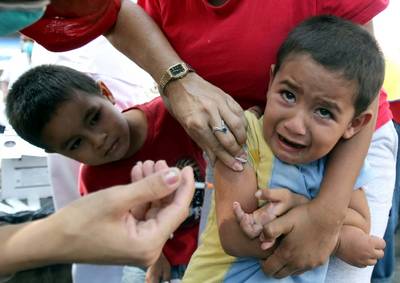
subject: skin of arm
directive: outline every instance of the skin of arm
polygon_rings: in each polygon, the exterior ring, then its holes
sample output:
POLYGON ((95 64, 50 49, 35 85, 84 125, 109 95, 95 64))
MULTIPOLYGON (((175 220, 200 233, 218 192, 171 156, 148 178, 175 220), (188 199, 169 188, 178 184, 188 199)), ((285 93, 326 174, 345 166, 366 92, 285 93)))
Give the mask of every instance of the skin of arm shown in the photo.
POLYGON ((157 81, 159 81, 164 71, 173 64, 182 61, 173 49, 157 25, 143 10, 140 6, 130 1, 122 0, 120 11, 116 22, 113 28, 105 35, 110 42, 121 52, 144 69, 157 81))
MULTIPOLYGON (((263 230, 258 228, 267 224, 276 217, 279 217, 288 211, 293 208, 309 202, 309 200, 303 196, 292 192, 287 189, 268 189, 263 192, 264 199, 268 199, 268 203, 251 213, 245 213, 241 208, 240 204, 234 205, 234 210, 236 218, 245 234, 250 238, 258 237, 263 230)), ((356 227, 368 235, 370 228, 370 215, 368 205, 365 194, 361 188, 353 192, 352 197, 343 225, 356 227)))
MULTIPOLYGON (((10 274, 22 270, 55 263, 74 262, 106 264, 126 264, 144 266, 148 266, 154 263, 158 259, 164 244, 171 234, 188 215, 189 207, 194 191, 194 181, 192 168, 187 167, 181 170, 175 169, 166 169, 159 171, 155 165, 151 172, 158 172, 137 182, 131 184, 109 188, 81 198, 44 219, 23 224, 0 227, 0 275, 10 274), (142 203, 151 203, 151 207, 145 214, 144 219, 140 219, 131 214, 130 208, 142 203)), ((144 171, 140 168, 135 168, 139 171, 144 171)))
POLYGON ((357 190, 353 191, 350 203, 346 215, 343 225, 347 225, 356 227, 364 231, 368 235, 370 231, 370 214, 368 205, 366 197, 364 192, 361 188, 357 190))
POLYGON ((233 202, 239 202, 244 211, 248 213, 256 210, 258 206, 258 202, 254 195, 257 189, 257 185, 255 173, 251 167, 246 163, 242 172, 234 172, 227 167, 221 162, 217 161, 214 170, 215 184, 215 201, 218 227, 221 244, 226 253, 233 256, 250 256, 260 258, 265 258, 269 253, 260 249, 260 241, 257 239, 250 240, 243 232, 235 216, 232 206, 233 202))
POLYGON ((344 261, 354 266, 363 267, 376 264, 377 260, 383 257, 384 253, 385 243, 384 239, 369 235, 370 229, 370 215, 367 200, 364 192, 361 188, 353 192, 350 203, 338 241, 338 246, 335 255, 344 261))
MULTIPOLYGON (((383 257, 385 244, 383 239, 369 235, 370 223, 370 217, 368 205, 363 190, 359 189, 352 192, 352 197, 343 226, 342 226, 334 255, 352 265, 359 267, 364 267, 368 265, 374 265, 378 259, 383 257)), ((267 224, 273 219, 282 215, 293 208, 309 202, 309 200, 302 196, 292 192, 287 189, 262 189, 263 199, 267 199, 268 203, 249 214, 244 212, 238 203, 234 204, 234 210, 237 220, 241 227, 243 232, 251 239, 259 237, 261 242, 261 249, 266 250, 273 246, 276 239, 271 239, 265 240, 263 234, 260 234, 262 230, 262 226, 267 224)))
MULTIPOLYGON (((244 167, 233 157, 245 154, 241 147, 246 141, 245 121, 242 109, 231 97, 220 89, 207 82, 194 72, 190 72, 182 79, 171 81, 165 89, 163 94, 164 102, 169 111, 178 121, 195 142, 206 152, 210 159, 211 164, 214 164, 216 157, 235 171, 241 171, 244 167), (225 135, 221 133, 215 135, 210 128, 221 125, 222 118, 231 131, 225 135)), ((127 0, 123 0, 116 24, 106 35, 109 41, 120 51, 150 74, 156 82, 160 82, 163 73, 172 65, 182 61, 156 24, 139 6, 127 0)))
MULTIPOLYGON (((259 237, 263 238, 262 231, 263 226, 269 223, 269 222, 285 213, 290 209, 309 202, 309 200, 303 196, 299 194, 291 192, 289 189, 283 188, 276 188, 272 189, 266 189, 262 190, 263 199, 268 202, 251 213, 245 213, 239 203, 234 203, 233 208, 236 218, 241 227, 243 232, 251 239, 259 237)), ((261 191, 255 193, 256 197, 261 196, 261 191)), ((271 243, 276 239, 271 239, 271 243)))

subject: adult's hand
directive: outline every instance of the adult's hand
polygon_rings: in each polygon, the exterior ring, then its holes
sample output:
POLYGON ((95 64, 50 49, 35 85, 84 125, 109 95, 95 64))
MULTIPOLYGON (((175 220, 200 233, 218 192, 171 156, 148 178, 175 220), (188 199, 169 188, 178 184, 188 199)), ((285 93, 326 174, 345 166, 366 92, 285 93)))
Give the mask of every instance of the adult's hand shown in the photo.
POLYGON ((53 263, 68 262, 74 262, 126 264, 148 266, 154 263, 160 255, 162 247, 171 234, 188 215, 188 210, 194 191, 194 177, 190 167, 180 170, 174 168, 162 170, 137 182, 100 191, 84 197, 74 202, 47 218, 19 225, 8 225, 0 228, 0 275, 11 273, 21 270, 53 263), (142 207, 152 207, 142 214, 142 219, 138 219, 131 213, 131 209, 144 204, 150 204, 142 207))
POLYGON ((214 164, 216 157, 229 167, 236 171, 242 171, 243 167, 241 162, 236 160, 235 157, 244 157, 244 151, 242 147, 246 139, 246 124, 242 109, 238 103, 231 97, 220 89, 207 82, 195 73, 189 73, 186 77, 172 82, 167 85, 163 96, 165 103, 169 110, 184 128, 191 137, 207 154, 210 160, 211 164, 214 164), (213 127, 221 127, 223 121, 230 131, 224 132, 219 131, 213 131, 213 127))
POLYGON ((267 224, 264 228, 263 232, 266 239, 273 239, 280 236, 284 236, 271 256, 261 263, 262 268, 265 273, 276 278, 281 278, 295 274, 299 274, 323 264, 329 257, 335 248, 338 238, 341 225, 340 221, 335 222, 324 218, 320 208, 313 202, 312 202, 293 208, 285 214, 267 224))
MULTIPOLYGON (((218 88, 209 83, 193 72, 183 78, 168 83, 164 91, 163 98, 168 109, 191 137, 207 153, 213 165, 217 157, 230 168, 239 171, 244 170, 241 162, 234 160, 235 155, 242 157, 242 147, 246 138, 245 121, 242 109, 231 97, 218 88), (212 128, 221 126, 223 120, 231 131, 225 134, 220 132, 213 133, 212 128)), ((140 7, 130 1, 122 1, 122 5, 118 15, 118 19, 113 28, 106 35, 109 41, 120 51, 152 75, 155 81, 159 81, 165 69, 181 60, 158 27, 140 7)))
POLYGON ((72 243, 72 257, 78 257, 79 262, 88 262, 126 264, 149 266, 157 260, 166 241, 188 215, 188 210, 194 191, 194 178, 192 169, 188 167, 181 171, 176 168, 166 168, 144 179, 128 185, 116 187, 92 194, 78 201, 66 209, 60 210, 58 217, 63 221, 58 223, 62 226, 66 219, 71 219, 66 227, 66 232, 72 243), (146 211, 138 212, 133 209, 137 207, 144 207, 146 211), (74 253, 79 250, 78 256, 74 253))

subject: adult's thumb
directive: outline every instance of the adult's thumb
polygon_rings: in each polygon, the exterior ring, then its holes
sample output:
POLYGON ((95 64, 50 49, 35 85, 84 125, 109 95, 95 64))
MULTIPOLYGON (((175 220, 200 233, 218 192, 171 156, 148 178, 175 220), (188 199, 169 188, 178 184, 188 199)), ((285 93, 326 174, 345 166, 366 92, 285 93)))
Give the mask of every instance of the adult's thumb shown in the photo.
POLYGON ((155 173, 144 178, 139 181, 122 186, 120 192, 122 197, 131 205, 137 203, 142 204, 163 198, 175 191, 178 187, 181 182, 181 173, 179 169, 175 168, 169 168, 155 173))

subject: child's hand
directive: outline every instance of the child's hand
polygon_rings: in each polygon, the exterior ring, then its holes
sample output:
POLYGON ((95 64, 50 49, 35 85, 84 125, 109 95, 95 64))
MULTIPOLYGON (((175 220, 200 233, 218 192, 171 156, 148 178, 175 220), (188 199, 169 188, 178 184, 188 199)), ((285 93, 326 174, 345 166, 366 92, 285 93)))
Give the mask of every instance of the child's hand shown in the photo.
POLYGON ((263 238, 261 233, 263 229, 263 226, 277 217, 274 214, 270 213, 271 208, 271 204, 267 204, 264 206, 249 214, 244 212, 239 202, 233 202, 233 209, 237 220, 240 224, 242 231, 251 239, 255 239, 253 238, 259 237, 261 242, 261 249, 266 250, 273 246, 276 240, 268 240, 268 241, 263 238))
POLYGON ((339 240, 339 245, 335 255, 344 261, 354 266, 359 267, 365 267, 369 265, 375 265, 378 259, 382 258, 384 255, 385 241, 379 237, 367 235, 364 231, 354 226, 344 225, 341 230, 339 240))
MULTIPOLYGON (((308 199, 299 194, 293 193, 289 190, 284 188, 275 188, 273 189, 262 189, 257 191, 255 195, 258 199, 268 201, 268 203, 264 206, 268 212, 270 218, 268 222, 263 223, 263 226, 272 220, 281 215, 285 213, 294 207, 308 202, 308 199), (273 218, 270 217, 273 216, 273 218)), ((266 238, 262 232, 260 233, 261 249, 266 250, 270 248, 274 245, 276 239, 266 238)))
POLYGON ((157 283, 166 281, 170 282, 171 272, 171 267, 168 261, 165 256, 162 253, 156 263, 152 265, 147 269, 145 281, 147 283, 157 283))
POLYGON ((267 206, 262 207, 253 212, 249 214, 244 212, 239 202, 233 202, 233 208, 236 218, 239 223, 242 230, 250 239, 253 239, 260 236, 260 234, 263 228, 263 225, 275 218, 275 216, 269 213, 267 206))
POLYGON ((255 196, 260 200, 264 200, 268 201, 269 208, 269 212, 276 216, 279 216, 285 213, 292 208, 308 202, 308 199, 301 195, 294 193, 287 189, 283 188, 275 188, 273 189, 261 189, 256 191, 255 196))

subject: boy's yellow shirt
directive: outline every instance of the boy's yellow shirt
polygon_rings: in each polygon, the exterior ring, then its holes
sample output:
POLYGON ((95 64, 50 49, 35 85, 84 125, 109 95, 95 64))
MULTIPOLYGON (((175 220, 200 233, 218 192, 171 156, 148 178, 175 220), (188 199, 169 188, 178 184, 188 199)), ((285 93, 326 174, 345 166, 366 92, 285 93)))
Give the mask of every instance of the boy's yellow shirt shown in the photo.
MULTIPOLYGON (((207 221, 207 225, 201 236, 200 245, 193 255, 182 281, 194 283, 205 282, 223 282, 231 265, 235 262, 236 258, 226 254, 222 248, 219 238, 217 221, 216 217, 214 196, 213 196, 210 210, 207 221)), ((268 183, 272 171, 274 156, 263 138, 262 128, 263 118, 257 119, 254 114, 248 111, 244 111, 248 125, 247 136, 247 147, 249 162, 256 173, 258 186, 259 188, 263 188, 268 183)))

